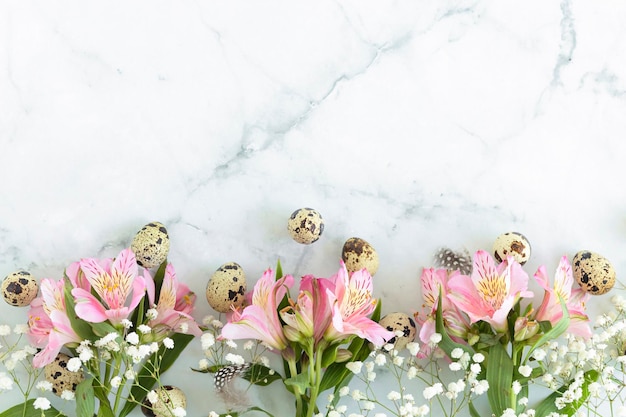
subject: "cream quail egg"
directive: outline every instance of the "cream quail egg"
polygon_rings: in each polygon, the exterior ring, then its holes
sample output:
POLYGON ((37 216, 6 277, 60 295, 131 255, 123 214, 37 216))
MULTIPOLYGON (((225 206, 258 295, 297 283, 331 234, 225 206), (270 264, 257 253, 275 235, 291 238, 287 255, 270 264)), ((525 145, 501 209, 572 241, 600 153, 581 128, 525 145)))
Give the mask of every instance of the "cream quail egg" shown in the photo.
POLYGON ((594 295, 600 295, 606 293, 614 286, 616 278, 616 273, 611 263, 604 257, 596 253, 584 250, 577 252, 573 259, 573 276, 583 290, 584 291, 594 295))
POLYGON ((288 230, 292 238, 297 242, 303 244, 310 244, 318 240, 322 234, 324 229, 324 222, 320 213, 311 208, 300 208, 292 213, 288 221, 288 230))
POLYGON ((395 312, 385 315, 379 322, 380 325, 390 331, 396 333, 396 336, 387 341, 387 343, 393 344, 395 349, 399 351, 405 348, 408 343, 414 341, 417 333, 416 325, 413 318, 404 313, 399 312, 395 312))
POLYGON ((135 235, 131 245, 131 249, 134 253, 137 261, 137 264, 145 268, 152 268, 158 266, 166 260, 170 246, 170 241, 167 230, 163 224, 159 222, 151 222, 146 225, 135 235))
POLYGON ((10 274, 2 281, 1 289, 4 300, 9 304, 15 306, 27 306, 37 296, 38 290, 38 283, 28 271, 18 271, 10 274))
POLYGON ((157 402, 153 403, 147 398, 143 400, 141 409, 144 415, 150 417, 170 417, 174 415, 172 412, 177 408, 185 409, 187 404, 186 397, 183 391, 179 388, 170 385, 166 385, 155 389, 157 402))
POLYGON ((53 362, 45 365, 44 370, 45 379, 53 385, 52 392, 59 397, 65 391, 75 392, 77 385, 84 380, 84 376, 82 370, 80 370, 73 372, 67 369, 67 364, 71 357, 63 353, 59 353, 53 362))
POLYGON ((342 251, 342 258, 349 272, 354 272, 366 268, 372 277, 377 272, 379 265, 379 258, 375 249, 365 240, 357 237, 352 237, 345 242, 342 251))
POLYGON ((529 259, 531 255, 531 246, 527 238, 519 232, 507 232, 497 237, 493 246, 493 253, 496 260, 500 262, 504 261, 508 256, 512 256, 520 265, 524 265, 529 259))
POLYGON ((219 267, 212 275, 207 285, 206 292, 206 297, 209 304, 215 311, 225 313, 231 311, 231 306, 236 308, 242 306, 245 300, 246 284, 246 280, 244 272, 241 266, 234 262, 230 262, 219 267))

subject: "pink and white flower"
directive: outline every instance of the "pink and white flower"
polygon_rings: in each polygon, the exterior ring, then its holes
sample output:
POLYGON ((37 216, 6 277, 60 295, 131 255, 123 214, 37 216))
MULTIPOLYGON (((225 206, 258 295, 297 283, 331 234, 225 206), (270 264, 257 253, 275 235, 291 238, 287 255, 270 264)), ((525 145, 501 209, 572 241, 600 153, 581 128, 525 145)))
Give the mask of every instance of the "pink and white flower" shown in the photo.
POLYGON ((442 314, 445 325, 450 335, 455 341, 460 342, 466 338, 470 324, 465 315, 461 313, 454 303, 448 298, 449 291, 448 280, 460 274, 458 270, 450 273, 445 269, 424 268, 420 279, 424 303, 423 308, 428 311, 424 315, 417 315, 417 322, 421 325, 419 337, 423 344, 423 350, 420 355, 428 355, 429 351, 429 345, 432 335, 436 333, 436 315, 438 307, 439 294, 442 298, 442 314))
POLYGON ((79 344, 81 340, 72 327, 66 312, 64 293, 64 280, 55 281, 51 279, 42 279, 40 286, 42 295, 31 302, 30 309, 28 313, 28 323, 29 327, 28 336, 31 343, 36 347, 43 348, 33 359, 33 366, 40 368, 52 362, 56 357, 64 345, 79 344))
POLYGON ((288 344, 281 325, 277 308, 287 291, 293 284, 294 280, 291 275, 287 275, 277 280, 273 271, 269 268, 255 285, 252 296, 251 304, 245 307, 243 311, 235 310, 232 314, 229 321, 222 329, 220 338, 231 339, 256 339, 261 341, 271 348, 281 350, 285 349, 288 344))
POLYGON ((474 262, 472 276, 459 274, 449 279, 448 284, 450 291, 448 298, 462 311, 468 315, 472 324, 482 320, 490 324, 495 331, 499 333, 505 332, 508 326, 507 321, 508 314, 519 299, 533 297, 533 293, 528 290, 528 276, 517 262, 510 256, 503 262, 496 266, 493 258, 486 251, 480 250, 474 254, 474 262))
POLYGON ((349 274, 342 260, 341 267, 336 275, 331 278, 335 283, 335 292, 327 288, 327 293, 332 313, 332 324, 324 334, 324 338, 331 343, 337 340, 341 340, 350 335, 355 335, 368 340, 377 346, 382 346, 390 339, 394 337, 394 333, 379 325, 368 317, 374 310, 377 302, 372 295, 373 287, 372 278, 366 268, 349 274))
POLYGON ((196 297, 194 293, 190 291, 188 286, 178 281, 176 275, 175 270, 172 264, 168 264, 165 271, 158 302, 155 305, 155 286, 154 281, 150 276, 146 276, 146 288, 150 305, 154 307, 157 313, 156 317, 146 324, 164 337, 168 335, 170 331, 181 333, 187 333, 199 336, 203 333, 191 315, 196 297))
POLYGON ((534 277, 545 291, 543 300, 535 316, 535 320, 540 321, 548 320, 554 325, 560 321, 563 316, 563 311, 561 306, 560 299, 563 300, 568 310, 570 318, 570 322, 567 332, 587 338, 591 337, 592 333, 589 324, 589 319, 585 312, 585 304, 589 297, 589 295, 579 288, 572 289, 574 281, 571 266, 566 256, 563 256, 556 271, 554 281, 554 286, 550 287, 548 277, 545 266, 539 267, 534 277))
POLYGON ((101 260, 91 258, 83 259, 79 262, 80 271, 68 275, 75 285, 72 293, 76 301, 76 313, 82 319, 94 323, 99 323, 108 320, 113 324, 118 324, 124 319, 130 316, 145 294, 146 286, 146 279, 150 279, 148 271, 144 269, 144 276, 139 275, 135 256, 131 249, 127 248, 121 251, 117 258, 101 260), (96 292, 98 298, 91 293, 91 288, 96 292), (130 303, 126 305, 128 297, 132 295, 130 303))

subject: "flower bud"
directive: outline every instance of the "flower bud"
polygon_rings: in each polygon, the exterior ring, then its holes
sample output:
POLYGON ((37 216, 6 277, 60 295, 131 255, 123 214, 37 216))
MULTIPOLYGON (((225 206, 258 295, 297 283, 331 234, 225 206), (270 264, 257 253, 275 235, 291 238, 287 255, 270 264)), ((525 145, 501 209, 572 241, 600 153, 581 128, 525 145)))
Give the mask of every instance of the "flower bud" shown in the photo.
POLYGON ((534 320, 530 320, 526 317, 518 317, 515 322, 514 332, 514 340, 520 342, 531 338, 537 334, 540 327, 538 323, 534 320))

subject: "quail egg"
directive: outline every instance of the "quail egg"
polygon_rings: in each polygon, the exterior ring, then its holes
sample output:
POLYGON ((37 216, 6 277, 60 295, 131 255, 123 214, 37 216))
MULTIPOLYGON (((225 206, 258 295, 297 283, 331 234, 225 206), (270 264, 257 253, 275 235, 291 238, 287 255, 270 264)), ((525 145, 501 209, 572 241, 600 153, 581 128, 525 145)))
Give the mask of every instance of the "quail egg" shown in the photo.
POLYGON ((352 237, 345 242, 342 251, 342 258, 349 272, 354 272, 366 268, 372 277, 377 272, 379 265, 379 258, 375 249, 366 241, 357 237, 352 237))
POLYGON ((529 259, 531 255, 531 246, 527 238, 519 232, 507 232, 497 237, 493 246, 493 251, 495 259, 500 262, 504 261, 509 255, 514 257, 514 258, 520 265, 524 265, 529 259))
POLYGON ((187 404, 186 397, 183 391, 179 388, 170 385, 166 385, 156 389, 155 394, 156 401, 153 404, 147 396, 142 403, 141 409, 144 415, 150 417, 169 417, 175 415, 171 412, 177 408, 185 409, 187 404))
POLYGON ((10 274, 3 280, 1 288, 4 300, 9 304, 15 306, 27 306, 37 296, 38 290, 38 283, 28 271, 18 271, 10 274))
POLYGON ((393 344, 395 349, 399 351, 405 348, 408 343, 414 341, 417 333, 416 325, 413 318, 404 313, 399 312, 395 312, 385 315, 379 322, 380 325, 390 331, 396 333, 396 336, 387 341, 387 343, 393 344), (402 335, 398 336, 399 332, 402 335))
POLYGON ((225 313, 231 311, 231 306, 237 307, 241 307, 245 300, 246 284, 246 280, 244 272, 241 266, 234 262, 230 262, 221 266, 213 273, 207 285, 206 292, 206 297, 209 304, 215 311, 225 313))
POLYGON ((138 265, 147 268, 152 268, 158 266, 166 260, 170 246, 170 241, 167 230, 163 224, 159 222, 151 222, 144 226, 135 236, 131 244, 131 249, 135 254, 138 265))
POLYGON ((577 252, 573 259, 573 276, 583 290, 584 291, 594 295, 600 295, 606 293, 614 286, 616 278, 616 273, 610 262, 604 257, 596 253, 584 250, 577 252))
POLYGON ((288 230, 291 236, 296 242, 307 245, 313 243, 319 239, 323 232, 324 228, 324 222, 320 213, 311 208, 300 208, 292 213, 288 221, 288 230))
POLYGON ((67 364, 71 357, 63 353, 59 353, 55 359, 55 360, 45 366, 44 369, 45 379, 53 385, 52 392, 59 397, 65 391, 75 392, 77 385, 84 380, 84 376, 82 370, 80 370, 73 372, 67 369, 67 364))

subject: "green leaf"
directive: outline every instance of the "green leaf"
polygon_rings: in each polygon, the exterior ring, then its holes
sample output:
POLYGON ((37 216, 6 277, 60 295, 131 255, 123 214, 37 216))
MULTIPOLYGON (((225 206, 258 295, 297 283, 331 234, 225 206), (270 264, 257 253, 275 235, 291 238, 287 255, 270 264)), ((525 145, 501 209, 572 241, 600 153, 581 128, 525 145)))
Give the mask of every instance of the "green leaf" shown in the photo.
POLYGON ((332 345, 324 350, 322 354, 322 362, 321 366, 322 368, 326 368, 331 364, 336 362, 337 354, 337 350, 339 349, 340 345, 336 344, 332 345))
POLYGON ((64 290, 64 296, 66 308, 66 312, 72 328, 81 339, 93 340, 96 338, 92 329, 92 326, 87 322, 79 318, 78 317, 75 312, 75 302, 71 292, 73 287, 69 279, 65 281, 64 290))
POLYGON ((471 417, 482 417, 478 412, 475 407, 472 401, 470 401, 469 404, 469 409, 471 417))
POLYGON ((565 332, 569 326, 570 320, 569 312, 565 303, 562 297, 559 297, 560 302, 562 310, 562 316, 561 320, 548 331, 543 334, 532 346, 527 353, 523 363, 527 362, 534 350, 548 342, 557 338, 565 332))
MULTIPOLYGON (((42 410, 36 410, 33 405, 35 399, 30 399, 24 403, 19 404, 12 407, 6 410, 0 414, 0 417, 42 417, 42 410)), ((45 410, 44 415, 46 417, 56 417, 62 414, 52 406, 47 410, 45 410)))
POLYGON ((276 280, 282 278, 283 274, 281 263, 279 258, 277 261, 277 263, 275 277, 276 280))
POLYGON ((95 409, 95 396, 93 386, 93 378, 89 378, 84 380, 77 385, 75 394, 76 402, 76 412, 78 417, 93 417, 95 409))
POLYGON ((309 381, 309 376, 307 372, 302 372, 294 377, 288 378, 284 380, 285 385, 297 386, 301 392, 306 392, 307 388, 311 388, 309 381))
POLYGON ((536 412, 536 417, 545 417, 554 412, 565 414, 572 417, 580 407, 586 401, 590 394, 589 391, 589 385, 599 379, 599 372, 595 370, 590 370, 584 373, 584 380, 582 386, 582 396, 577 400, 567 405, 563 409, 558 410, 555 404, 556 399, 560 397, 568 388, 569 384, 561 386, 558 390, 554 392, 547 397, 535 408, 536 412))
POLYGON ((442 349, 449 357, 451 357, 451 353, 455 348, 459 348, 471 355, 475 353, 473 349, 469 345, 462 344, 455 342, 450 338, 448 334, 443 320, 442 303, 442 293, 440 288, 438 300, 438 304, 436 316, 436 331, 442 336, 442 340, 439 342, 438 347, 442 349))
POLYGON ((242 377, 250 382, 255 385, 266 386, 277 380, 282 379, 281 375, 270 368, 265 366, 261 364, 254 363, 250 368, 242 377))
POLYGON ((162 345, 158 351, 152 354, 139 372, 131 389, 129 397, 119 415, 119 417, 125 417, 137 406, 137 401, 141 402, 147 391, 151 390, 157 381, 154 374, 161 375, 167 371, 174 363, 191 340, 195 337, 190 334, 176 333, 169 337, 174 341, 174 349, 167 349, 162 345), (154 363, 160 355, 161 357, 159 369, 154 369, 154 363))
POLYGON ((502 415, 505 410, 510 407, 510 398, 513 374, 514 368, 512 359, 508 355, 502 344, 497 344, 490 347, 488 358, 488 363, 486 367, 486 378, 489 384, 489 388, 487 392, 488 399, 493 413, 498 416, 502 415))

